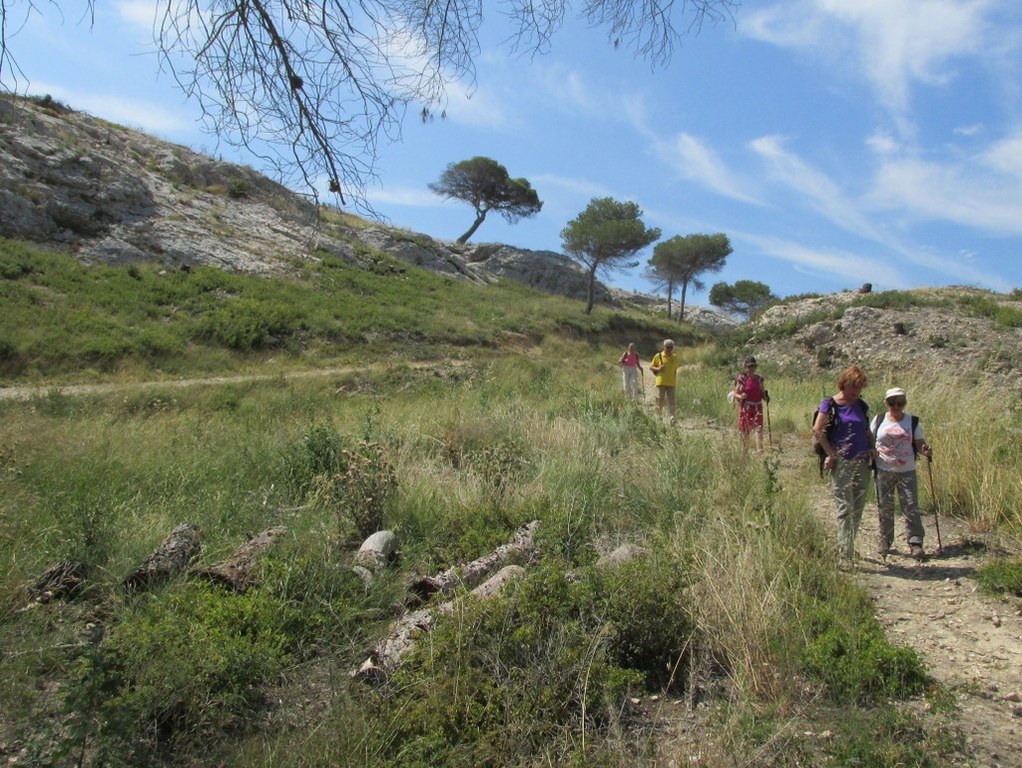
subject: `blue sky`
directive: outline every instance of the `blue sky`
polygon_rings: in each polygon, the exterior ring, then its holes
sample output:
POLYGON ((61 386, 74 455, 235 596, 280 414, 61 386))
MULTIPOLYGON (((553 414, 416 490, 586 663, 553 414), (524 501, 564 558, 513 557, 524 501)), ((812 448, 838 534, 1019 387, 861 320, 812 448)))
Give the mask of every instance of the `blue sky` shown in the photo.
MULTIPOLYGON (((555 36, 549 53, 532 57, 513 54, 499 44, 509 31, 495 11, 485 21, 475 85, 450 84, 447 117, 424 124, 410 113, 399 141, 381 145, 369 201, 390 223, 451 241, 468 228, 475 214, 467 204, 442 200, 427 189, 449 163, 484 154, 505 164, 512 176, 529 178, 545 204, 540 214, 511 226, 491 214, 472 241, 504 242, 525 248, 559 250, 561 229, 597 195, 635 201, 664 236, 724 232, 735 249, 721 272, 704 276, 707 283, 746 279, 764 282, 778 295, 835 291, 871 282, 877 290, 946 285, 971 285, 1003 292, 1022 286, 1022 2, 1010 0, 747 0, 734 19, 685 37, 668 65, 657 67, 609 44, 605 33, 571 21, 555 36)), ((151 1, 98 3, 94 26, 44 3, 8 41, 22 70, 15 87, 20 93, 50 94, 76 108, 229 159, 255 164, 199 130, 196 106, 185 100, 150 52, 151 1)), ((639 269, 612 274, 607 281, 628 289, 650 290, 639 269)), ((689 295, 690 302, 706 304, 705 291, 689 295)), ((12 87, 11 72, 3 72, 4 86, 12 87)))

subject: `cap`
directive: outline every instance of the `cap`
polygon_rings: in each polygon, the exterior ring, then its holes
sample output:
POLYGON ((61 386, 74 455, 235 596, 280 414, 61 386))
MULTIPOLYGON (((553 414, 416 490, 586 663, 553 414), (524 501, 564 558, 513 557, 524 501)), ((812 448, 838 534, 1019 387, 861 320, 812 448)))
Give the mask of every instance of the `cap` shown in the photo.
POLYGON ((894 397, 906 397, 906 393, 904 389, 896 387, 887 390, 885 394, 884 399, 886 401, 894 397))
POLYGON ((754 365, 758 365, 755 357, 750 356, 745 359, 744 364, 745 366, 754 365))

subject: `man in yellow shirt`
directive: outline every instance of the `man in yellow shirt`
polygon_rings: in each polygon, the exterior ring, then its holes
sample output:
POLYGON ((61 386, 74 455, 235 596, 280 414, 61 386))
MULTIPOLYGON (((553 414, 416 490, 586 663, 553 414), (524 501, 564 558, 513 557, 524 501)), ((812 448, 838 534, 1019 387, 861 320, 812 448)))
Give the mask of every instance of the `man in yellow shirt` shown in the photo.
POLYGON ((650 365, 650 369, 656 376, 655 382, 657 389, 657 407, 658 417, 663 417, 663 403, 667 403, 670 423, 674 424, 676 420, 676 393, 677 371, 680 364, 679 357, 674 354, 674 341, 667 338, 663 343, 663 350, 655 354, 650 365))

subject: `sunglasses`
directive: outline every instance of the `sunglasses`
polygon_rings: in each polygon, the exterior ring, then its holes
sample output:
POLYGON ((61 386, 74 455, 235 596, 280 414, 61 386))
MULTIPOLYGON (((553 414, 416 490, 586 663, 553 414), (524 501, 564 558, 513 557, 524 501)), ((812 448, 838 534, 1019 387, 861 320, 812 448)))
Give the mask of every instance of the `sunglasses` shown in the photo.
POLYGON ((904 407, 908 401, 904 400, 891 400, 887 403, 893 407, 904 407))

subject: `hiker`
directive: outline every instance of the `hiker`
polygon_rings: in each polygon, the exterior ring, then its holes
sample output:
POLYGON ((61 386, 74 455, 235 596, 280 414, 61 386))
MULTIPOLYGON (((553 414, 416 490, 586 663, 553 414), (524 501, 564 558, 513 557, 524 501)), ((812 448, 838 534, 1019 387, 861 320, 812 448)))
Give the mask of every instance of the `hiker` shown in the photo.
POLYGON ((676 391, 677 372, 680 362, 678 357, 674 355, 674 340, 666 339, 663 343, 663 350, 655 354, 648 368, 656 375, 655 383, 657 388, 657 409, 658 417, 662 418, 664 404, 667 404, 669 415, 669 422, 673 425, 676 421, 676 391))
POLYGON ((838 528, 837 532, 838 554, 843 564, 850 565, 855 555, 855 541, 869 489, 870 471, 874 453, 871 434, 869 429, 868 404, 859 397, 868 380, 862 370, 853 365, 844 370, 837 379, 838 394, 822 399, 813 426, 813 433, 826 455, 823 467, 831 472, 831 488, 836 505, 838 528))
POLYGON ((639 376, 642 371, 636 344, 630 343, 619 359, 619 364, 622 371, 622 382, 624 394, 627 400, 635 400, 640 398, 639 376))
POLYGON ((886 414, 878 414, 871 423, 871 431, 875 438, 876 452, 876 482, 879 519, 878 554, 882 560, 886 558, 894 541, 894 510, 896 493, 905 527, 905 536, 911 557, 921 561, 926 555, 923 547, 924 533, 918 503, 916 465, 915 454, 920 453, 928 459, 932 458, 932 450, 925 440, 918 417, 905 413, 907 397, 904 389, 896 387, 887 390, 885 396, 886 414))
POLYGON ((743 453, 747 453, 752 433, 756 434, 756 448, 760 453, 763 448, 763 402, 769 402, 769 394, 766 389, 764 378, 756 373, 757 363, 756 358, 750 356, 744 360, 744 371, 736 377, 734 389, 734 400, 738 407, 738 428, 742 438, 743 453))

